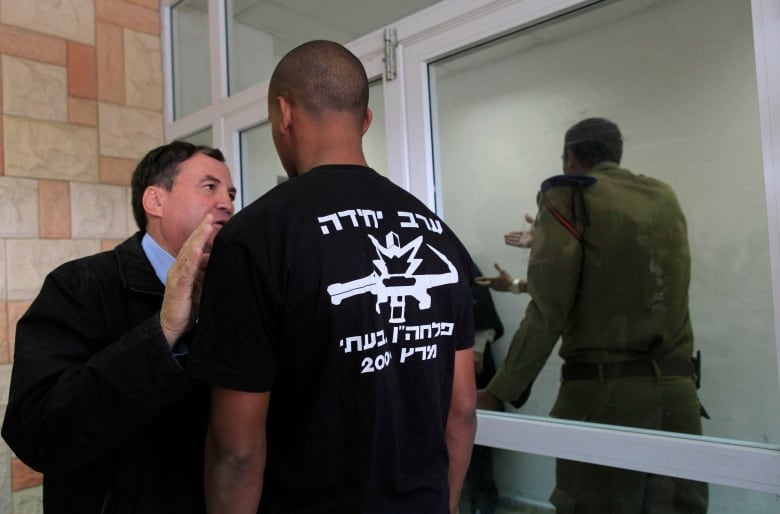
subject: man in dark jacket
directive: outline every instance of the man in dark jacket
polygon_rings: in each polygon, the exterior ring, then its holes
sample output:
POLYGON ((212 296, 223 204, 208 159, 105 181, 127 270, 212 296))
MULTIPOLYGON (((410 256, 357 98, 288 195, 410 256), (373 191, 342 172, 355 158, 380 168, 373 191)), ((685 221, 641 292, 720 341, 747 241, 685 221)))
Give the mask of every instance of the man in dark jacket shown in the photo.
POLYGON ((132 206, 140 231, 113 250, 63 264, 48 275, 37 298, 17 326, 10 396, 1 434, 18 457, 43 475, 43 501, 45 513, 196 513, 205 511, 202 487, 202 445, 208 396, 185 374, 182 365, 188 351, 188 335, 196 317, 202 276, 214 235, 232 215, 235 190, 221 151, 184 142, 174 142, 151 151, 141 160, 132 177, 132 206))

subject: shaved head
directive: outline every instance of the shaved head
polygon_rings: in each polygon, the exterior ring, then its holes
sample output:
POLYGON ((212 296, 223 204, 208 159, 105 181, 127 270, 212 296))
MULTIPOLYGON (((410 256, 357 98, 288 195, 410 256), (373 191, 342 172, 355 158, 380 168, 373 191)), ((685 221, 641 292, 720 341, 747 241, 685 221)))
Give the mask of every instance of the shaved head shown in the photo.
POLYGON ((365 70, 361 62, 351 52, 341 45, 330 41, 317 40, 300 45, 285 55, 276 67, 269 84, 269 100, 281 96, 286 98, 293 104, 315 117, 321 117, 329 113, 351 113, 355 118, 357 123, 361 126, 365 117, 368 103, 368 83, 365 70))

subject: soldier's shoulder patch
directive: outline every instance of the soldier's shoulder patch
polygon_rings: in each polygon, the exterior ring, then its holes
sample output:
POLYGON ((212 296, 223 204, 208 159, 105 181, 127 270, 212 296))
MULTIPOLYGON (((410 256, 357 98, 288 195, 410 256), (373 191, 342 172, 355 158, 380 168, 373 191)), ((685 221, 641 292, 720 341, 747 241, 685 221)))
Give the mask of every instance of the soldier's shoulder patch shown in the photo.
POLYGON ((567 175, 563 174, 550 177, 544 181, 541 186, 541 191, 544 192, 555 187, 562 187, 581 188, 588 187, 594 184, 597 180, 596 178, 588 175, 567 175))

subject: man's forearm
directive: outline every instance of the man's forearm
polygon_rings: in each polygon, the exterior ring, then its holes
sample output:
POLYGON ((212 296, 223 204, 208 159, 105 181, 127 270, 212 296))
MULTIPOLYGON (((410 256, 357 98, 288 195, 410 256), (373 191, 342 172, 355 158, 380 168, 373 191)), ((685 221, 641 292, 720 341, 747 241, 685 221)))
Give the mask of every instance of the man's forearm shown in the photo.
POLYGON ((477 424, 476 412, 472 410, 466 413, 450 412, 447 423, 446 442, 448 448, 449 462, 448 480, 450 492, 450 513, 457 513, 457 507, 466 473, 469 465, 477 424))
POLYGON ((207 437, 205 456, 205 462, 204 483, 208 514, 256 514, 262 492, 265 452, 255 454, 247 458, 232 457, 220 452, 216 445, 211 437, 207 437))

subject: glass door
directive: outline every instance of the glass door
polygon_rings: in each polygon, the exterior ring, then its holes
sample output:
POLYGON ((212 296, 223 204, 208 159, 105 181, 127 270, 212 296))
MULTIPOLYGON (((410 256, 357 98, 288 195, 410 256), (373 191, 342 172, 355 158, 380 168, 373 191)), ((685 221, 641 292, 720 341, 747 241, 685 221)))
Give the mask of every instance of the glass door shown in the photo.
MULTIPOLYGON (((624 0, 605 2, 517 2, 473 18, 445 32, 404 47, 411 189, 435 208, 461 238, 484 273, 493 275, 495 262, 524 279, 530 251, 504 244, 504 234, 528 228, 524 216, 537 214, 537 194, 544 179, 562 173, 563 136, 568 128, 584 118, 603 117, 618 123, 624 135, 623 165, 636 173, 660 179, 675 191, 687 219, 691 262, 690 309, 696 346, 703 354, 701 400, 711 418, 703 420, 703 437, 614 426, 554 420, 548 416, 558 394, 561 374, 560 341, 537 377, 527 404, 502 414, 480 413, 479 441, 511 452, 499 452, 494 469, 500 496, 535 502, 548 496, 556 479, 550 461, 530 454, 564 458, 699 480, 727 487, 711 487, 711 512, 769 512, 777 506, 772 496, 739 489, 780 492, 780 394, 778 390, 777 275, 776 163, 772 164, 780 135, 768 116, 779 90, 765 89, 777 56, 766 52, 765 31, 778 7, 765 2, 713 0, 655 1, 624 0), (763 472, 747 476, 743 471, 754 466, 763 472)), ((528 296, 492 293, 507 334, 493 344, 493 353, 500 366, 528 303, 528 296)))

